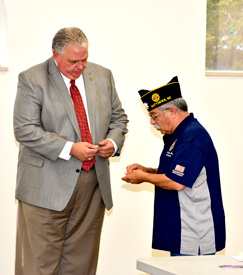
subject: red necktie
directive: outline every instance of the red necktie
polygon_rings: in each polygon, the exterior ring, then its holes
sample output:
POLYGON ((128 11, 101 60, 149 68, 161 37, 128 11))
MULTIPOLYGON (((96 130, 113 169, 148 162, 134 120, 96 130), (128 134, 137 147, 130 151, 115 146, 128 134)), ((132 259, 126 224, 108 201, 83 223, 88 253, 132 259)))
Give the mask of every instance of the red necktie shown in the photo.
MULTIPOLYGON (((71 83, 70 92, 73 101, 74 107, 76 114, 80 130, 82 141, 83 142, 87 142, 92 144, 92 139, 88 124, 86 113, 81 95, 76 85, 75 84, 75 80, 71 80, 70 83, 71 83)), ((82 167, 84 170, 89 171, 94 164, 95 162, 95 158, 91 158, 93 159, 90 161, 84 161, 82 167)))

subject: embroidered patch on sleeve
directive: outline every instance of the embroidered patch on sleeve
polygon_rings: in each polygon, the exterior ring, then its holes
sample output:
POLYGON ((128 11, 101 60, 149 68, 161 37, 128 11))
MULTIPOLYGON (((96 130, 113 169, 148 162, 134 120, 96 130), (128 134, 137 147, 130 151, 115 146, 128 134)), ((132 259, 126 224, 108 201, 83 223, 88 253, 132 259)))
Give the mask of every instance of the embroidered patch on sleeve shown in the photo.
POLYGON ((185 167, 177 164, 175 168, 175 170, 180 172, 183 173, 185 169, 185 167))
POLYGON ((172 172, 174 174, 178 176, 183 177, 184 175, 184 173, 185 167, 177 164, 175 168, 172 172))

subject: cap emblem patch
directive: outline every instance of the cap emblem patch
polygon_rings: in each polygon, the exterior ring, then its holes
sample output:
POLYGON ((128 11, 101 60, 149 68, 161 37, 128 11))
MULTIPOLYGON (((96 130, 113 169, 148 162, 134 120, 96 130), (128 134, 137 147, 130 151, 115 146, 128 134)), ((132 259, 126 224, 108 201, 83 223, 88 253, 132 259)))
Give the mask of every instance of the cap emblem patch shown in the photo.
POLYGON ((155 102, 158 102, 160 100, 160 96, 156 93, 155 92, 152 96, 152 100, 155 102))

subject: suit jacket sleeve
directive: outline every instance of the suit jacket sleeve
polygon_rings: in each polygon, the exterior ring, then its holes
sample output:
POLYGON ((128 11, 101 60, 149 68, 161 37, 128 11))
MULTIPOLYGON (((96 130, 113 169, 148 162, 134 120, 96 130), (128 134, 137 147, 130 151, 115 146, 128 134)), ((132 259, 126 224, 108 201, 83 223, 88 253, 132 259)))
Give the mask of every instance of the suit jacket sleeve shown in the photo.
POLYGON ((111 78, 112 98, 112 111, 110 123, 108 132, 107 137, 115 141, 118 147, 118 149, 115 155, 119 155, 124 142, 125 136, 125 135, 128 131, 126 127, 128 122, 127 117, 123 109, 116 90, 114 81, 112 73, 111 74, 111 78))

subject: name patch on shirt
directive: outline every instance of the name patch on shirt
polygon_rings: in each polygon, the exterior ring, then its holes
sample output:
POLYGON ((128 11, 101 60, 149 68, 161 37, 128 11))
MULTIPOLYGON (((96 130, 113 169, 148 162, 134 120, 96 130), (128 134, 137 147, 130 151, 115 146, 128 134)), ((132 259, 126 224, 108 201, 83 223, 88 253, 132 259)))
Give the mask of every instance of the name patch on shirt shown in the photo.
POLYGON ((168 157, 172 157, 173 156, 173 152, 171 152, 167 151, 166 156, 168 157))

